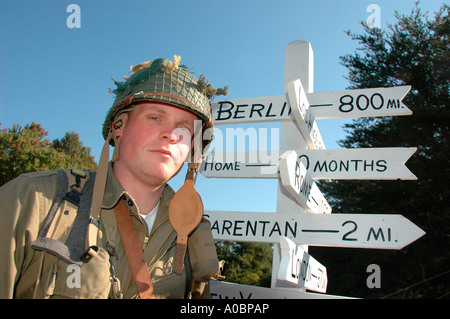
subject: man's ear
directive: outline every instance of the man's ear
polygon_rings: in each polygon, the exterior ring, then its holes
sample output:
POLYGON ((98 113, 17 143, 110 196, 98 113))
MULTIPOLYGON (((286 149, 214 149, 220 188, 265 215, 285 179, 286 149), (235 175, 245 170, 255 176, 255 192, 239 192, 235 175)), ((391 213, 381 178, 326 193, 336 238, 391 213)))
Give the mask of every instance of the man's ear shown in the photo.
POLYGON ((128 114, 126 113, 121 113, 123 114, 119 115, 111 125, 112 127, 112 129, 116 138, 118 138, 122 136, 124 128, 125 128, 127 120, 128 120, 128 114))

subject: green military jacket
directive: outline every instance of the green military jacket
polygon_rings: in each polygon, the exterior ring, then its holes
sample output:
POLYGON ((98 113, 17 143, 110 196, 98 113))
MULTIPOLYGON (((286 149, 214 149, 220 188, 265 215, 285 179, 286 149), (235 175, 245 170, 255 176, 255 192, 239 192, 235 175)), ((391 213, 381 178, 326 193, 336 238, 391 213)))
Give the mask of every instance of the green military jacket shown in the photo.
MULTIPOLYGON (((77 266, 46 252, 34 249, 31 245, 38 237, 57 192, 58 184, 58 173, 54 171, 39 172, 24 174, 4 185, 0 189, 0 298, 137 298, 138 294, 134 284, 115 218, 113 209, 120 199, 125 199, 128 206, 141 243, 153 283, 154 292, 157 298, 187 298, 186 292, 192 286, 190 298, 209 298, 209 279, 219 273, 219 266, 209 222, 204 219, 189 237, 188 246, 190 261, 185 267, 181 275, 175 274, 172 268, 176 244, 176 233, 168 220, 168 205, 175 192, 167 185, 164 190, 153 227, 151 231, 140 215, 133 199, 122 187, 116 178, 110 164, 100 218, 98 237, 98 254, 88 262, 77 266)), ((70 231, 61 228, 59 232, 70 231)))

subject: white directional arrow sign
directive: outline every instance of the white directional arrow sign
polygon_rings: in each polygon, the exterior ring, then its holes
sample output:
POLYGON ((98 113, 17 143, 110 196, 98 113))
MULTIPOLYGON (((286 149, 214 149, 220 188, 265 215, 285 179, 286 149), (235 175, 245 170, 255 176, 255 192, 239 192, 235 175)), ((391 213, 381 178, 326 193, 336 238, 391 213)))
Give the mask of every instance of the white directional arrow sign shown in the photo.
POLYGON ((251 122, 262 122, 292 120, 290 113, 291 111, 286 98, 283 94, 276 96, 259 97, 247 98, 242 98, 219 101, 212 103, 212 116, 215 125, 226 124, 248 123, 251 122))
POLYGON ((211 299, 254 299, 355 299, 355 298, 340 296, 323 294, 302 292, 297 288, 269 288, 247 285, 211 280, 210 284, 211 288, 211 299))
POLYGON ((278 280, 294 284, 300 287, 303 287, 309 290, 325 293, 327 286, 327 273, 326 268, 306 252, 301 245, 297 245, 291 240, 283 236, 280 236, 281 259, 277 277, 278 280))
POLYGON ((295 119, 296 124, 301 133, 306 141, 310 149, 325 149, 325 146, 319 130, 315 121, 311 118, 309 110, 309 103, 302 85, 300 80, 299 79, 289 82, 287 85, 288 96, 291 107, 292 113, 295 119))
POLYGON ((280 214, 272 213, 214 211, 205 211, 204 216, 210 220, 213 237, 218 240, 224 240, 252 242, 279 243, 279 236, 284 236, 292 240, 297 244, 305 244, 315 246, 344 247, 382 249, 401 249, 423 236, 425 232, 401 215, 389 214, 384 215, 370 214, 298 214, 286 213, 280 214))
POLYGON ((367 117, 376 116, 388 116, 411 115, 412 111, 403 104, 402 100, 410 90, 412 86, 399 86, 397 87, 363 89, 340 91, 324 92, 313 94, 308 97, 313 118, 318 119, 367 117))
MULTIPOLYGON (((401 101, 411 88, 411 86, 398 86, 396 87, 361 89, 341 91, 306 93, 306 97, 309 103, 311 115, 311 119, 353 118, 358 117, 369 117, 398 116, 411 115, 412 111, 401 101)), ((286 95, 273 96, 242 98, 218 101, 212 103, 212 116, 215 125, 257 122, 282 121, 292 121, 291 108, 286 95)))
POLYGON ((205 177, 224 178, 279 178, 279 153, 277 149, 273 151, 225 151, 227 152, 218 151, 206 154, 205 159, 201 166, 200 171, 205 177))
POLYGON ((293 151, 288 151, 281 156, 279 165, 281 181, 286 190, 290 193, 301 206, 314 213, 324 213, 328 214, 331 213, 331 207, 317 186, 308 173, 306 168, 303 163, 298 161, 298 155, 293 151))
POLYGON ((361 149, 345 149, 323 150, 300 150, 294 151, 297 156, 297 161, 301 161, 305 166, 312 178, 317 179, 340 179, 363 180, 415 180, 418 178, 405 166, 405 162, 416 152, 417 148, 363 148, 361 149))
MULTIPOLYGON (((298 161, 303 163, 312 179, 373 180, 414 180, 418 178, 405 166, 406 161, 413 155, 417 148, 364 148, 360 149, 335 149, 313 150, 296 150, 298 161)), ((279 178, 279 158, 278 151, 229 151, 219 152, 208 153, 201 167, 201 172, 205 177, 224 178, 279 178)))

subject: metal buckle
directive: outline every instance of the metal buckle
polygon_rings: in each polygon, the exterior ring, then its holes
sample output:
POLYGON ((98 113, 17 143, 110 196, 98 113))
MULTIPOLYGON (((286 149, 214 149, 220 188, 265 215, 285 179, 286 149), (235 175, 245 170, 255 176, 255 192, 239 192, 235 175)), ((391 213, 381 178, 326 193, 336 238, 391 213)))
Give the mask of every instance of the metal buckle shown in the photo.
POLYGON ((170 260, 168 260, 164 265, 163 270, 165 275, 169 275, 173 273, 173 262, 170 260))
POLYGON ((98 251, 98 247, 92 246, 80 257, 80 260, 84 263, 88 263, 92 258, 95 254, 91 254, 90 251, 92 250, 96 252, 98 251))

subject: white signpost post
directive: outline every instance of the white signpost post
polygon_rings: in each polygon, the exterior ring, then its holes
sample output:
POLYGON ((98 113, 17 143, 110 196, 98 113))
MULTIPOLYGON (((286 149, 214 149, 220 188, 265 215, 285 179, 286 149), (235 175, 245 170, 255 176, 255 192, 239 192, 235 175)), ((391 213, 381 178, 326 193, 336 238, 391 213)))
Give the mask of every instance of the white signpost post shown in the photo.
POLYGON ((231 99, 216 102, 211 105, 214 125, 281 121, 280 149, 268 156, 267 151, 233 151, 215 152, 208 154, 201 168, 201 172, 205 177, 228 178, 278 178, 277 206, 276 213, 205 211, 205 217, 211 221, 214 239, 237 241, 270 243, 274 245, 271 289, 213 281, 211 285, 212 298, 316 298, 333 296, 312 294, 305 291, 326 292, 327 281, 326 268, 308 254, 308 245, 318 246, 384 249, 401 249, 426 233, 401 215, 347 214, 331 214, 331 208, 313 179, 408 180, 418 179, 403 165, 416 150, 415 148, 387 148, 326 150, 315 119, 345 118, 412 115, 411 111, 401 101, 412 87, 406 86, 387 88, 377 88, 315 93, 313 89, 313 52, 309 42, 300 40, 287 44, 285 54, 284 94, 276 96, 231 99), (302 288, 295 289, 280 287, 280 283, 288 282, 302 288))

